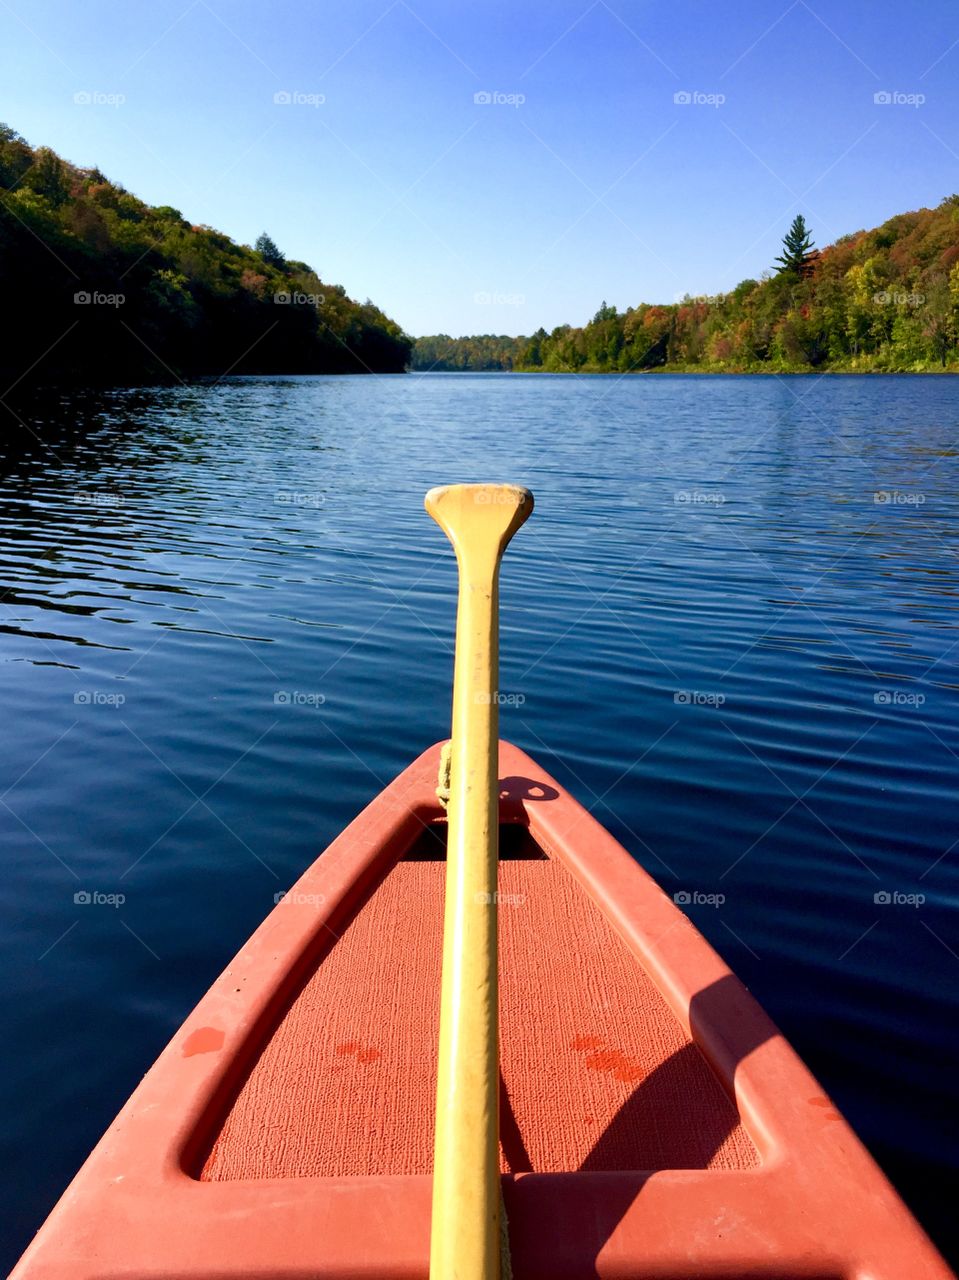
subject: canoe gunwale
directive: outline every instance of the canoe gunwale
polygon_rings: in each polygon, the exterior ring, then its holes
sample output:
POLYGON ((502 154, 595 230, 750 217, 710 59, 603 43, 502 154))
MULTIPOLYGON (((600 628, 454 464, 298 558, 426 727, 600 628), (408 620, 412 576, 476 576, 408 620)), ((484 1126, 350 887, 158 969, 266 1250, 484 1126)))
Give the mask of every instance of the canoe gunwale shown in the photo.
MULTIPOLYGON (((573 1280, 584 1275, 620 1280, 641 1273, 650 1280, 774 1278, 778 1280, 947 1280, 952 1275, 854 1134, 762 1009, 669 897, 599 823, 523 752, 501 743, 501 822, 524 824, 549 856, 562 861, 644 967, 736 1106, 760 1159, 756 1168, 518 1174, 503 1176, 515 1276, 524 1280, 573 1280)), ((14 1272, 14 1280, 181 1280, 242 1277, 259 1280, 425 1280, 429 1254, 430 1176, 200 1181, 200 1169, 227 1112, 267 1040, 310 973, 360 906, 421 832, 444 817, 435 795, 439 744, 430 748, 384 790, 300 877, 190 1014, 87 1160, 14 1272)))

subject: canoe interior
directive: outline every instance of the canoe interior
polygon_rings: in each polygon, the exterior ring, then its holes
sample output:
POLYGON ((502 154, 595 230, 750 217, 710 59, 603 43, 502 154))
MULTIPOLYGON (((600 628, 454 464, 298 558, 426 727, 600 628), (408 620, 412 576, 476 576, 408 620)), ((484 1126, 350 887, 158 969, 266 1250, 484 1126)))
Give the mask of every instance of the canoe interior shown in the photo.
MULTIPOLYGON (((759 1156, 729 1097, 641 964, 562 862, 549 856, 523 824, 502 827, 499 878, 501 1040, 501 1168, 508 1173, 683 1169, 744 1170, 759 1165, 759 1156)), ((431 1173, 445 865, 445 823, 423 825, 316 958, 246 1069, 222 1119, 198 1157, 196 1174, 207 1182, 431 1173)))
MULTIPOLYGON (((501 1161, 513 1276, 528 1280, 956 1280, 841 1116, 766 1016, 693 926, 621 846, 534 761, 509 743, 500 743, 502 1092, 501 1161)), ((428 1280, 433 1102, 445 865, 443 813, 435 798, 441 744, 435 744, 398 776, 308 869, 219 977, 152 1067, 55 1208, 14 1273, 17 1280, 428 1280)))

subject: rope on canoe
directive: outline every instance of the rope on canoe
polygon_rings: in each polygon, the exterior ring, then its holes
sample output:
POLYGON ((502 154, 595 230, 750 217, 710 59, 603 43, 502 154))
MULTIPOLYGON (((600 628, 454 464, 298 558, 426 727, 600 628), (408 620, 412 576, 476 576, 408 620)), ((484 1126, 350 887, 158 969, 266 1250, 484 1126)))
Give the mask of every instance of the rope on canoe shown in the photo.
POLYGON ((442 806, 447 808, 450 797, 451 755, 452 742, 447 740, 441 748, 436 794, 442 806))

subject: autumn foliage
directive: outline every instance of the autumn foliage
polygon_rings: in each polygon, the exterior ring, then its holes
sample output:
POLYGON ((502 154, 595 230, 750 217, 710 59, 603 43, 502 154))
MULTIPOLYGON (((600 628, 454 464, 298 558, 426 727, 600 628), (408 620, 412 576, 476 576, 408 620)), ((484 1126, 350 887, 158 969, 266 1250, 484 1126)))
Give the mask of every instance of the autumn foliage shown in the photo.
POLYGON ((722 372, 839 370, 852 371, 913 371, 959 368, 959 196, 951 196, 935 208, 898 215, 875 229, 846 236, 820 252, 801 248, 805 230, 794 225, 787 234, 786 267, 759 280, 745 280, 728 294, 684 299, 670 305, 643 304, 620 312, 605 303, 587 325, 577 328, 566 325, 518 338, 485 336, 456 339, 443 335, 419 339, 414 350, 414 369, 521 369, 580 372, 624 372, 663 369, 722 372))
POLYGON ((0 124, 0 280, 8 321, 0 348, 1 393, 45 381, 140 382, 232 373, 403 371, 413 342, 372 303, 352 301, 341 286, 326 283, 305 263, 285 259, 265 233, 255 248, 239 245, 211 227, 191 225, 175 207, 150 207, 96 170, 76 168, 47 148, 32 148, 14 131, 0 124))

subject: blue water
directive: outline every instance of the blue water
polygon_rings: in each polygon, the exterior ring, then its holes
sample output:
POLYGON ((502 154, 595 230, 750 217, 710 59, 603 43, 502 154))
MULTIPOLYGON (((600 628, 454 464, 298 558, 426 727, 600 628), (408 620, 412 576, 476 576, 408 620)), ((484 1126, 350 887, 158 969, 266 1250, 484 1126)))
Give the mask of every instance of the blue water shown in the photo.
POLYGON ((6 1222, 2 1262, 12 1261, 171 1033, 275 900, 343 825, 423 747, 447 733, 455 578, 449 545, 421 508, 426 488, 450 480, 509 479, 534 489, 537 511, 510 547, 502 581, 502 732, 542 760, 671 892, 690 895, 689 913, 789 1035, 944 1249, 958 1253, 951 1191, 958 1154, 949 1131, 957 1078, 959 666, 959 380, 943 377, 801 378, 463 376, 237 379, 211 386, 79 394, 35 404, 0 447, 0 693, 5 711, 0 757, 0 965, 5 989, 0 1105, 6 1222))

